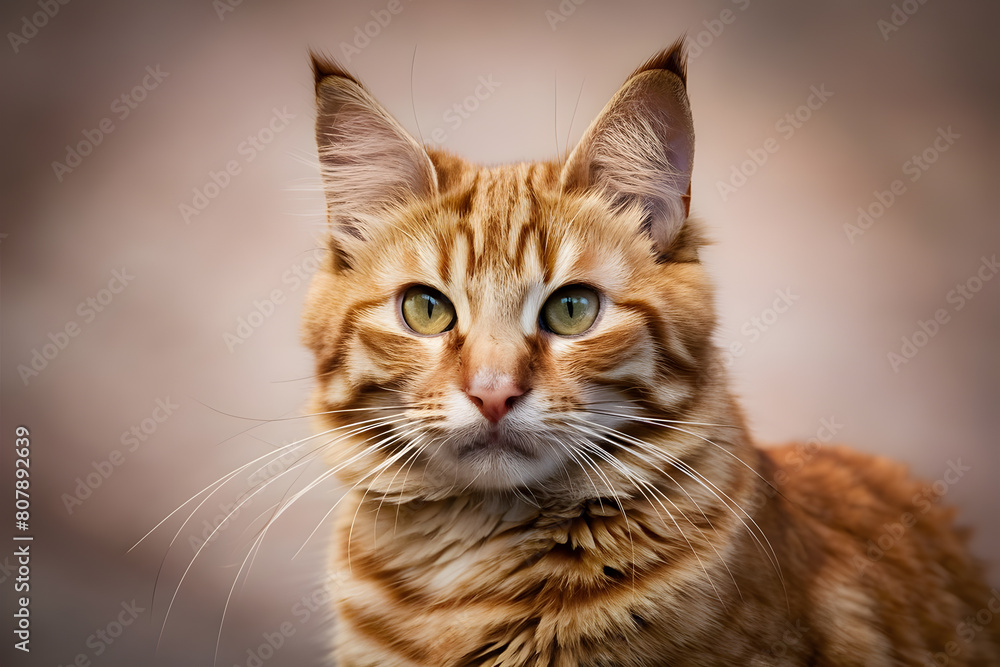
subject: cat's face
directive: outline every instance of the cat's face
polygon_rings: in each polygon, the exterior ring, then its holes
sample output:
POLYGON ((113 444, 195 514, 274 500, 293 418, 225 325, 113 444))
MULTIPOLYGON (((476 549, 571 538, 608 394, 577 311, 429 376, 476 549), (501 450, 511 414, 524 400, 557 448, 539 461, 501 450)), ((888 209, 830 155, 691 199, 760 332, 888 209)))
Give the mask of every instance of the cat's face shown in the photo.
POLYGON ((342 480, 401 498, 436 497, 463 491, 527 488, 606 490, 630 485, 628 480, 656 463, 656 456, 616 456, 628 469, 594 474, 623 436, 642 439, 644 415, 670 413, 689 400, 703 375, 714 318, 707 282, 697 257, 698 235, 686 217, 693 142, 679 56, 665 54, 633 75, 565 162, 483 168, 419 147, 353 79, 326 64, 317 63, 318 133, 331 223, 330 264, 314 280, 306 313, 306 341, 316 354, 319 370, 315 404, 326 433, 317 439, 342 480))

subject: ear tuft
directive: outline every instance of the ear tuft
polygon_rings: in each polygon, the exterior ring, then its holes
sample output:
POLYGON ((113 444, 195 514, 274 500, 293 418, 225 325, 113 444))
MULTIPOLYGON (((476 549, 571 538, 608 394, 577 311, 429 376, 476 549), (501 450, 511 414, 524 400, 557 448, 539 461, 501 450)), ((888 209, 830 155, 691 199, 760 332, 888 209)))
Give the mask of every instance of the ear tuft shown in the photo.
POLYGON ((686 87, 687 74, 686 69, 687 65, 686 42, 682 36, 676 40, 671 46, 655 54, 630 75, 630 79, 644 72, 652 70, 666 70, 677 76, 686 87))
POLYGON ((318 86, 323 79, 329 76, 337 77, 347 79, 362 87, 364 86, 352 75, 333 57, 316 51, 310 50, 309 55, 315 83, 318 86))

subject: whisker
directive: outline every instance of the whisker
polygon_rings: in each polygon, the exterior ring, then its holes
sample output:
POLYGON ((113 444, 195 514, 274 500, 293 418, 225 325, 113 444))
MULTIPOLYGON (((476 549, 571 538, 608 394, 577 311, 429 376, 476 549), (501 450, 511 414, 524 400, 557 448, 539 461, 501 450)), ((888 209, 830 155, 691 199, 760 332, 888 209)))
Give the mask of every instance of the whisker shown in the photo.
MULTIPOLYGON (((757 530, 757 534, 753 532, 741 518, 737 515, 760 547, 764 550, 764 545, 757 536, 758 534, 767 544, 766 554, 776 572, 785 593, 786 604, 790 605, 787 594, 777 555, 765 533, 759 526, 753 517, 737 503, 713 483, 680 459, 663 452, 668 457, 667 461, 672 465, 698 481, 721 500, 720 494, 725 498, 725 502, 730 503, 740 510, 757 530)), ((751 467, 726 449, 704 436, 664 423, 665 427, 694 436, 710 444, 727 453, 750 470, 761 480, 780 495, 784 496, 751 467)), ((648 444, 613 429, 609 429, 621 437, 625 437, 634 442, 648 448, 648 444)), ((650 448, 655 453, 660 451, 650 448)))
MULTIPOLYGON (((326 512, 292 557, 296 558, 320 528, 326 521, 343 499, 347 497, 350 493, 373 474, 381 472, 384 466, 391 465, 402 454, 408 451, 409 444, 401 452, 380 464, 374 470, 370 471, 350 487, 332 507, 326 512)), ((413 431, 408 431, 386 439, 365 450, 365 456, 373 453, 379 449, 389 445, 413 431)), ((323 473, 320 480, 327 479, 340 471, 337 467, 323 473)), ((292 498, 289 502, 293 502, 298 498, 292 498)), ((350 547, 348 547, 348 561, 350 552, 350 547)))
MULTIPOLYGON (((635 476, 619 461, 611 454, 588 442, 581 442, 588 450, 606 460, 624 476, 638 485, 638 490, 649 503, 654 503, 654 498, 650 498, 643 489, 644 487, 658 493, 694 526, 698 528, 675 503, 666 495, 647 482, 635 476)), ((702 559, 670 511, 664 506, 662 502, 657 499, 655 501, 664 511, 698 562, 721 604, 726 607, 725 603, 702 559)))
MULTIPOLYGON (((415 461, 417 456, 423 448, 422 446, 417 446, 403 464, 397 470, 390 481, 388 487, 391 491, 393 484, 400 473, 405 467, 408 472, 404 476, 403 486, 404 486, 410 469, 415 461)), ((375 513, 375 520, 372 522, 376 529, 376 534, 373 539, 373 548, 377 548, 377 521, 382 507, 386 499, 387 495, 383 493, 375 513)), ((409 444, 414 445, 419 445, 424 434, 418 434, 416 438, 409 444)), ((398 520, 398 508, 395 516, 398 520)))
POLYGON ((571 117, 566 136, 566 140, 564 143, 564 147, 566 151, 566 158, 568 158, 570 153, 569 148, 569 142, 572 132, 572 130, 575 119, 584 87, 586 79, 584 78, 581 83, 571 117))
MULTIPOLYGON (((616 502, 624 520, 629 540, 630 546, 631 561, 633 565, 632 570, 632 585, 634 591, 636 583, 636 573, 634 565, 636 561, 635 554, 635 548, 631 525, 623 502, 618 492, 610 481, 587 454, 586 451, 579 451, 581 457, 607 485, 610 491, 612 496, 616 502)), ((598 501, 603 511, 603 501, 601 497, 603 495, 598 492, 595 484, 587 471, 581 466, 585 474, 591 482, 598 496, 598 501)), ((576 459, 572 449, 564 445, 562 446, 572 458, 576 459)), ((579 444, 586 444, 575 439, 573 440, 579 444)))
MULTIPOLYGON (((291 444, 268 453, 256 458, 221 477, 190 497, 159 522, 132 546, 128 549, 126 553, 130 553, 164 523, 167 521, 175 514, 204 493, 211 491, 206 498, 211 497, 217 489, 244 470, 255 463, 270 456, 273 456, 283 449, 294 446, 298 443, 291 443, 291 444)), ((300 442, 325 435, 331 431, 325 431, 298 442, 300 442)), ((203 503, 204 501, 195 508, 195 512, 203 503)))
MULTIPOLYGON (((301 439, 260 456, 242 465, 213 482, 189 498, 171 512, 151 529, 130 548, 125 553, 129 553, 133 550, 175 514, 204 493, 212 490, 208 497, 231 479, 249 467, 262 460, 275 455, 285 449, 290 449, 310 440, 322 437, 337 430, 366 422, 356 422, 350 424, 326 430, 301 439)), ((378 421, 382 418, 364 421, 378 421)), ((195 511, 202 505, 199 504, 195 511)))
MULTIPOLYGON (((410 459, 400 487, 405 490, 408 476, 419 456, 426 448, 428 443, 422 443, 415 451, 410 459)), ((393 530, 393 535, 395 535, 398 526, 399 510, 399 505, 397 502, 393 530)))
POLYGON ((591 423, 592 426, 599 428, 615 436, 637 445, 650 453, 662 458, 664 462, 669 464, 676 468, 698 483, 722 502, 745 527, 769 560, 777 575, 785 593, 786 603, 790 605, 787 594, 777 555, 765 533, 750 514, 706 477, 680 459, 650 445, 629 435, 597 423, 591 423), (732 507, 739 509, 755 528, 755 532, 732 507))
MULTIPOLYGON (((165 613, 163 625, 159 635, 157 645, 159 645, 162 640, 163 634, 165 630, 170 613, 185 579, 204 549, 211 541, 225 523, 225 520, 218 524, 196 551, 194 555, 182 574, 180 579, 169 602, 165 613)), ((299 462, 282 473, 265 481, 256 489, 244 498, 235 504, 233 508, 228 513, 226 519, 232 517, 235 512, 252 500, 252 498, 263 491, 267 487, 279 479, 299 465, 304 465, 304 463, 299 462)), ((209 494, 201 502, 189 516, 175 535, 171 543, 172 546, 180 533, 194 514, 222 485, 219 485, 209 494)), ((244 469, 258 460, 274 454, 274 451, 262 457, 259 457, 253 461, 240 467, 225 477, 226 481, 227 481, 244 469)), ((349 437, 360 429, 354 429, 356 430, 341 435, 325 444, 325 446, 344 438, 349 437)), ((314 437, 320 437, 340 428, 339 426, 337 429, 332 429, 312 437, 303 439, 304 442, 314 437)), ((378 425, 372 425, 370 424, 359 430, 362 431, 377 427, 378 425)), ((273 518, 272 516, 272 522, 280 513, 280 507, 273 518)), ((354 426, 352 424, 344 426, 354 426)), ((154 592, 156 587, 154 582, 154 592)), ((264 530, 266 533, 266 526, 264 530)), ((398 419, 402 420, 403 418, 398 419)))
MULTIPOLYGON (((263 537, 259 535, 244 558, 229 590, 227 596, 224 606, 215 648, 213 663, 213 667, 218 664, 218 656, 221 644, 221 639, 223 632, 225 620, 232 597, 248 559, 255 553, 255 549, 259 544, 263 537)), ((244 583, 249 575, 249 566, 244 581, 244 583)))
MULTIPOLYGON (((413 445, 412 440, 404 445, 403 449, 379 464, 363 478, 356 483, 351 490, 374 473, 373 483, 381 474, 386 469, 409 452, 413 445)), ((347 554, 348 566, 350 569, 351 563, 351 547, 353 540, 353 533, 359 511, 364 504, 364 498, 371 489, 368 487, 364 489, 361 503, 359 502, 354 515, 348 532, 347 541, 347 554)), ((388 444, 395 442, 411 434, 418 432, 418 429, 414 428, 402 434, 397 434, 388 444)), ((307 539, 307 542, 316 531, 314 530, 307 539)), ((329 512, 323 517, 329 516, 329 512)))
MULTIPOLYGON (((742 594, 736 581, 726 561, 719 552, 714 543, 705 534, 701 527, 696 524, 681 510, 681 513, 701 535, 709 545, 718 558, 729 575, 742 601, 742 594)), ((715 532, 715 527, 705 513, 698 502, 690 495, 684 487, 680 484, 667 471, 662 471, 669 481, 677 487, 692 504, 696 507, 711 529, 715 532)), ((645 457, 639 456, 639 458, 648 464, 656 466, 654 462, 645 457)), ((666 498, 666 495, 660 490, 653 486, 654 489, 666 498)), ((639 455, 635 452, 629 452, 635 455, 639 455)), ((669 502, 674 503, 668 499, 669 502)))
POLYGON ((417 51, 417 45, 415 44, 411 60, 410 77, 410 87, 411 109, 421 146, 425 143, 422 137, 422 133, 420 128, 419 119, 416 112, 414 93, 413 91, 415 62, 417 51))
POLYGON ((723 425, 705 424, 694 422, 685 422, 657 419, 597 411, 591 411, 595 414, 599 414, 623 418, 642 423, 661 426, 675 430, 692 436, 698 438, 719 449, 737 461, 745 467, 777 493, 782 494, 771 483, 762 476, 751 466, 733 453, 710 439, 700 434, 680 428, 674 425, 680 423, 692 425, 711 426, 721 426, 723 425))

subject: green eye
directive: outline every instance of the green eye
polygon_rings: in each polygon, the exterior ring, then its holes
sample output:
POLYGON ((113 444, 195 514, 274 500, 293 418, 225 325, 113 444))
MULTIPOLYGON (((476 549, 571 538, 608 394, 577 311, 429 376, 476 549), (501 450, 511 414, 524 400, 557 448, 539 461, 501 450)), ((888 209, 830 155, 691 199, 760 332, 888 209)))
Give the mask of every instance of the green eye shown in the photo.
POLYGON ((542 307, 541 320, 544 326, 554 333, 565 336, 581 334, 590 329, 596 319, 599 308, 599 297, 596 291, 588 287, 576 285, 561 288, 551 295, 542 307))
POLYGON ((430 287, 418 285, 410 288, 404 294, 402 301, 402 316, 407 325, 416 333, 426 335, 433 335, 449 330, 454 324, 456 317, 454 307, 444 295, 430 287))

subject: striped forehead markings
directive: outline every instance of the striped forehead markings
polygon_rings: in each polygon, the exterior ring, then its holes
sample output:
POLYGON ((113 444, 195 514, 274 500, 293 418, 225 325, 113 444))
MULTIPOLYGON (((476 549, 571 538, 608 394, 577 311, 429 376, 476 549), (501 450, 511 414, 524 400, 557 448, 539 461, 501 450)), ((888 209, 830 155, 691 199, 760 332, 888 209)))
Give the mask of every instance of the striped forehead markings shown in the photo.
POLYGON ((495 269, 521 271, 525 270, 526 250, 533 246, 538 254, 538 260, 548 281, 552 272, 551 262, 556 259, 547 248, 545 222, 539 219, 542 214, 537 188, 549 185, 552 179, 541 164, 530 164, 511 169, 479 170, 469 180, 469 184, 445 200, 444 205, 457 216, 449 232, 444 233, 438 266, 439 274, 446 283, 453 275, 454 267, 460 260, 456 253, 464 253, 465 277, 472 280, 488 265, 495 269))

